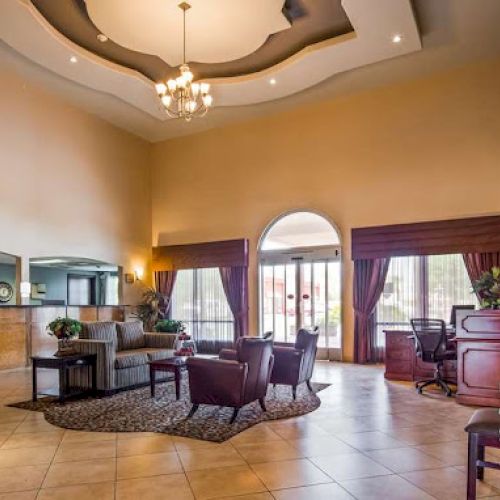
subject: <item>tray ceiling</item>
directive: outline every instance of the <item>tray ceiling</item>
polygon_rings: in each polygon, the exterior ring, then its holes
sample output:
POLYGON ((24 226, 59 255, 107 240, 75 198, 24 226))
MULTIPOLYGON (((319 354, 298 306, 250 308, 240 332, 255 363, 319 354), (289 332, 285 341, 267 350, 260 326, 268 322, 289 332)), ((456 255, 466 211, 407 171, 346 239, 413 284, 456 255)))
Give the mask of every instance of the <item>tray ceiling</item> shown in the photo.
MULTIPOLYGON (((191 0, 192 7, 187 14, 187 58, 192 70, 199 79, 238 76, 258 72, 280 63, 309 45, 352 32, 353 28, 339 0, 227 0, 191 0)), ((78 45, 110 61, 138 71, 148 78, 157 81, 177 74, 177 66, 182 63, 182 13, 178 7, 179 0, 128 0, 124 9, 122 0, 32 0, 33 4, 46 20, 63 35, 78 45), (103 44, 96 39, 100 32, 110 39, 103 44)))
MULTIPOLYGON (((421 50, 422 46, 411 0, 291 0, 276 2, 269 0, 273 22, 257 29, 260 33, 253 43, 258 45, 262 39, 262 30, 269 32, 260 46, 251 53, 234 60, 212 63, 190 62, 195 77, 211 84, 216 107, 205 119, 190 123, 188 127, 168 118, 156 94, 154 83, 179 70, 157 56, 126 48, 111 39, 102 44, 96 37, 101 32, 90 18, 84 0, 1 0, 0 39, 19 54, 49 71, 47 75, 58 75, 63 86, 73 85, 73 91, 89 104, 88 109, 142 136, 153 140, 171 134, 188 133, 213 124, 233 107, 241 115, 243 105, 247 116, 257 109, 256 104, 263 103, 279 107, 281 102, 334 76, 421 50), (395 34, 401 35, 401 43, 392 43, 395 34)), ((231 6, 242 7, 255 4, 246 0, 231 0, 231 6)), ((217 29, 206 30, 207 45, 217 29)), ((130 2, 120 1, 121 10, 127 10, 130 2)), ((157 0, 141 0, 142 7, 157 0)), ((179 0, 162 0, 177 5, 179 0)), ((116 0, 98 0, 111 4, 116 0)), ((209 0, 196 0, 205 3, 209 0)))

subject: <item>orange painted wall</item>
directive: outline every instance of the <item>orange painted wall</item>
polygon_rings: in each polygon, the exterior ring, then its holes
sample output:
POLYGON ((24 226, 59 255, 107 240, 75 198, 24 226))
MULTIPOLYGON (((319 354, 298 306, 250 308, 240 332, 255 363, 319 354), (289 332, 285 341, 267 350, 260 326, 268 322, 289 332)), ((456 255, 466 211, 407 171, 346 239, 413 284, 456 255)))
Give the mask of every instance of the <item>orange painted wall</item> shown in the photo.
POLYGON ((246 237, 251 242, 251 329, 257 330, 257 247, 259 238, 268 223, 280 213, 296 208, 318 210, 329 215, 341 230, 344 247, 344 359, 351 360, 353 350, 352 265, 350 261, 350 229, 361 226, 431 220, 500 213, 500 201, 497 184, 500 171, 500 61, 496 60, 425 79, 378 89, 259 120, 160 143, 152 147, 153 244, 174 244, 246 237))
MULTIPOLYGON (((66 103, 61 99, 26 81, 13 70, 3 65, 0 69, 0 183, 1 201, 0 224, 0 250, 23 258, 25 274, 22 279, 29 280, 29 257, 63 256, 91 258, 123 266, 125 272, 132 272, 135 266, 149 267, 151 251, 151 184, 149 164, 150 144, 66 103)), ((124 285, 124 303, 134 303, 140 295, 141 287, 137 285, 124 285)))

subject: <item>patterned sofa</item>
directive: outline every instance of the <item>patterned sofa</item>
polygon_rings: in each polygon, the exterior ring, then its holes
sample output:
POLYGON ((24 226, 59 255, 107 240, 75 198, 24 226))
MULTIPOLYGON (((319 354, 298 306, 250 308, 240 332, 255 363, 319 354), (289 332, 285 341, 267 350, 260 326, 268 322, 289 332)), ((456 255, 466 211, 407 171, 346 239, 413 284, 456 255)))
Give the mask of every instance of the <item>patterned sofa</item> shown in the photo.
MULTIPOLYGON (((102 392, 111 393, 119 390, 149 383, 149 361, 167 358, 173 356, 176 334, 156 333, 144 333, 141 321, 132 322, 95 322, 83 323, 83 328, 79 339, 72 341, 77 352, 89 354, 97 354, 97 389, 102 392)), ((70 386, 79 387, 89 387, 89 375, 86 369, 80 370, 71 370, 70 386)))

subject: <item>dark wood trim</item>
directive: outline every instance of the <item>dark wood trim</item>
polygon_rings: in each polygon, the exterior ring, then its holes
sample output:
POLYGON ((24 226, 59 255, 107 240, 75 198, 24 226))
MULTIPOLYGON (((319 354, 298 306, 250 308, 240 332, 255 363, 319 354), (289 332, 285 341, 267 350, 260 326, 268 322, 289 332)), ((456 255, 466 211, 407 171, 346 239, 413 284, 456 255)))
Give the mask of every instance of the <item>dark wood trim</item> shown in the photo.
POLYGON ((153 271, 165 271, 187 269, 222 267, 248 266, 248 240, 244 239, 230 240, 200 243, 168 246, 153 247, 153 259, 152 263, 153 271))
POLYGON ((500 216, 487 216, 471 218, 414 223, 358 228, 352 229, 352 259, 369 259, 398 256, 486 252, 500 251, 500 216))

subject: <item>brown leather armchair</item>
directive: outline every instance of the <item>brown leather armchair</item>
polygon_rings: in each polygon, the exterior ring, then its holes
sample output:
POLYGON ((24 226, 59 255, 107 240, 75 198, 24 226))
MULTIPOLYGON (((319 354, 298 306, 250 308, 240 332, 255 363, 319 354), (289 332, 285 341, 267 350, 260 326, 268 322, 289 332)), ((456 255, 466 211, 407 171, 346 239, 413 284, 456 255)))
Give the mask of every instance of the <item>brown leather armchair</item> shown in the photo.
POLYGON ((278 384, 291 385, 292 389, 293 398, 296 399, 296 389, 299 384, 306 382, 310 392, 312 389, 310 381, 312 377, 317 348, 318 336, 317 331, 313 332, 304 329, 300 329, 297 334, 296 340, 294 345, 282 343, 275 343, 273 351, 274 357, 274 364, 270 381, 274 385, 278 384))
POLYGON ((234 422, 241 407, 258 399, 263 411, 266 411, 264 399, 266 394, 274 359, 273 355, 272 340, 248 337, 244 337, 236 343, 236 359, 210 359, 194 357, 188 358, 187 365, 192 406, 188 419, 194 415, 200 404, 205 404, 232 407, 233 413, 230 423, 234 422))

